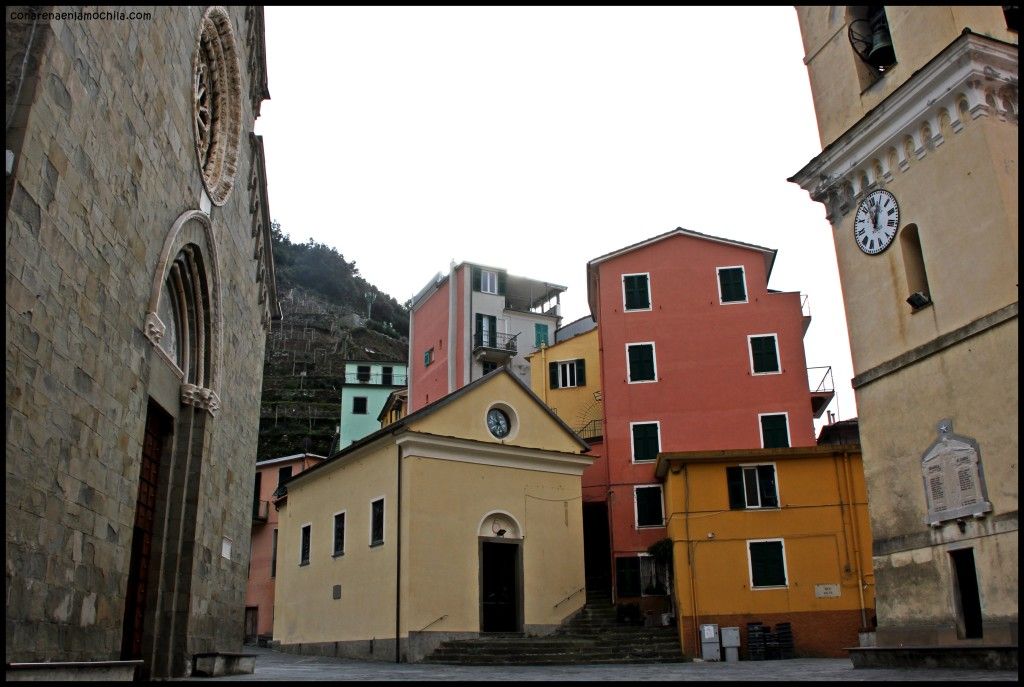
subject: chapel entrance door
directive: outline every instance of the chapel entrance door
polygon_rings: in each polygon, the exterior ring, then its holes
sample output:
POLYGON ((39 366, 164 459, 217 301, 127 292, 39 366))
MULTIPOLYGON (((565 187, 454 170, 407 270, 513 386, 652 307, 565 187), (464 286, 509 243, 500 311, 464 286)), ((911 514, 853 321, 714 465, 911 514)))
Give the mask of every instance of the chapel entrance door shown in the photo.
POLYGON ((522 632, 521 609, 522 591, 521 576, 521 544, 517 542, 503 542, 482 540, 480 550, 481 632, 522 632))

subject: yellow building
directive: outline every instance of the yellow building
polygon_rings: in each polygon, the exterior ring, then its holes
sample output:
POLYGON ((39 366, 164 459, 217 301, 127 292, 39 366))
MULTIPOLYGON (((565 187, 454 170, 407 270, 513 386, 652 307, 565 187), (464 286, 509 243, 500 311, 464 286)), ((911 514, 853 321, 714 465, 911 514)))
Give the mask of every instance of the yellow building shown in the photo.
POLYGON ((601 397, 600 359, 597 328, 593 325, 590 329, 540 349, 529 355, 531 388, 556 414, 585 438, 601 436, 603 415, 601 397))
POLYGON ((810 6, 797 8, 823 151, 791 179, 823 204, 832 227, 849 328, 860 429, 874 540, 879 649, 853 653, 856 665, 896 655, 886 647, 931 647, 933 656, 956 656, 957 665, 989 664, 987 656, 1000 655, 1016 666, 1018 610, 1018 172, 1018 11, 1016 7, 810 6), (993 653, 979 647, 1004 647, 993 653))
POLYGON ((871 563, 871 539, 859 445, 851 444, 790 448, 672 453, 660 454, 655 472, 664 483, 668 538, 673 542, 673 594, 683 651, 689 655, 701 655, 701 624, 739 627, 744 652, 751 646, 746 624, 758 622, 771 627, 790 622, 796 656, 846 656, 844 648, 858 645, 858 632, 871 625, 874 605, 871 563))
POLYGON ((492 630, 546 635, 585 604, 580 475, 592 460, 581 453, 588 446, 505 368, 484 377, 372 434, 290 481, 280 514, 274 639, 287 651, 389 660, 419 660, 445 639, 474 637, 492 630))

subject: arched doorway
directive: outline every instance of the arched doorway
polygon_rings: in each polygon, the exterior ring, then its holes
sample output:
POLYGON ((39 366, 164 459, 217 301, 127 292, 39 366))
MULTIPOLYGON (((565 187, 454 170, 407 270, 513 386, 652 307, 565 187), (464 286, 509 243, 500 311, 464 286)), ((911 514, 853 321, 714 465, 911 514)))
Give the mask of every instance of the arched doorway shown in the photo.
POLYGON ((511 515, 503 512, 493 512, 484 517, 479 529, 480 628, 481 633, 498 632, 523 632, 522 535, 519 525, 511 515))

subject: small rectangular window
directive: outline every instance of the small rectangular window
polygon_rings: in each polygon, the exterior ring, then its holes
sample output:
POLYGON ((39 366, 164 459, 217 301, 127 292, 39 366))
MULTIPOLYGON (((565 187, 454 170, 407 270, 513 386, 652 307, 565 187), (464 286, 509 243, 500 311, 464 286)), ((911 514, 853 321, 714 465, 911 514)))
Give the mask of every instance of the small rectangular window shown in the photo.
POLYGON ((497 363, 490 361, 482 361, 481 364, 482 370, 482 374, 485 375, 496 370, 498 366, 497 363))
POLYGON ((751 364, 753 374, 764 374, 779 373, 780 369, 777 346, 777 334, 767 334, 765 335, 754 335, 748 336, 751 364))
POLYGON ((650 422, 646 423, 631 423, 632 447, 632 462, 652 461, 656 459, 660 449, 660 427, 658 422, 650 422))
POLYGON ((586 386, 585 363, 584 359, 577 359, 566 361, 556 361, 549 363, 549 388, 554 389, 562 388, 581 387, 586 386))
POLYGON ((760 588, 787 587, 787 579, 783 540, 758 540, 748 541, 748 551, 750 572, 751 588, 760 588))
POLYGON ((778 508, 779 504, 778 490, 774 465, 760 465, 756 466, 726 467, 730 509, 778 508))
POLYGON ((535 347, 539 347, 543 344, 548 346, 548 325, 546 324, 535 323, 535 347))
POLYGON ((279 468, 278 473, 278 489, 287 484, 291 477, 293 468, 292 466, 287 466, 279 468))
POLYGON ((747 297, 745 283, 744 267, 723 267, 717 269, 719 282, 720 300, 721 303, 726 303, 747 302, 747 297))
POLYGON ((275 579, 276 575, 277 551, 278 547, 278 530, 275 528, 272 533, 272 548, 270 577, 275 579))
POLYGON ((357 367, 357 381, 365 383, 370 381, 371 377, 371 367, 367 365, 361 365, 357 367))
POLYGON ((311 524, 307 524, 301 527, 300 565, 308 565, 310 561, 311 535, 311 524))
POLYGON ((384 497, 371 501, 371 519, 370 546, 376 546, 384 543, 384 497))
POLYGON ((656 364, 654 343, 639 343, 635 344, 627 344, 627 370, 629 383, 652 381, 656 381, 656 364))
POLYGON ((624 311, 651 310, 651 302, 649 284, 649 274, 637 274, 623 275, 623 287, 624 311))
POLYGON ((496 272, 487 270, 481 270, 481 286, 480 291, 484 293, 494 294, 498 294, 498 276, 496 272))
POLYGON ((424 367, 429 366, 433 361, 433 355, 435 349, 431 348, 424 352, 424 367))
POLYGON ((779 414, 765 414, 759 416, 760 420, 762 440, 762 448, 784 448, 790 446, 787 415, 784 413, 779 414))
POLYGON ((381 374, 381 384, 387 386, 392 385, 393 381, 393 368, 388 366, 383 366, 381 374))
POLYGON ((646 527, 664 527, 662 496, 662 489, 660 485, 634 487, 636 524, 637 528, 646 527))
POLYGON ((367 414, 367 397, 355 396, 357 397, 353 397, 352 414, 367 414))
POLYGON ((340 556, 344 554, 345 528, 345 512, 335 514, 334 521, 333 556, 340 556))

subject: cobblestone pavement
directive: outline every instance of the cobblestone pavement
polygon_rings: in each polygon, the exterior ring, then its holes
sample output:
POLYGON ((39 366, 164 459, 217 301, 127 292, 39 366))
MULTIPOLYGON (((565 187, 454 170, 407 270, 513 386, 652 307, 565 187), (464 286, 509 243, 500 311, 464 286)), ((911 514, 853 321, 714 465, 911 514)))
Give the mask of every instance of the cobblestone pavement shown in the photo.
POLYGON ((951 670, 945 669, 854 669, 849 659, 805 659, 728 663, 681 663, 622 665, 488 666, 458 666, 427 664, 400 664, 293 655, 254 647, 245 647, 245 652, 258 654, 255 674, 214 678, 193 678, 197 680, 324 681, 409 681, 742 681, 1017 681, 1018 673, 1014 671, 951 670))

